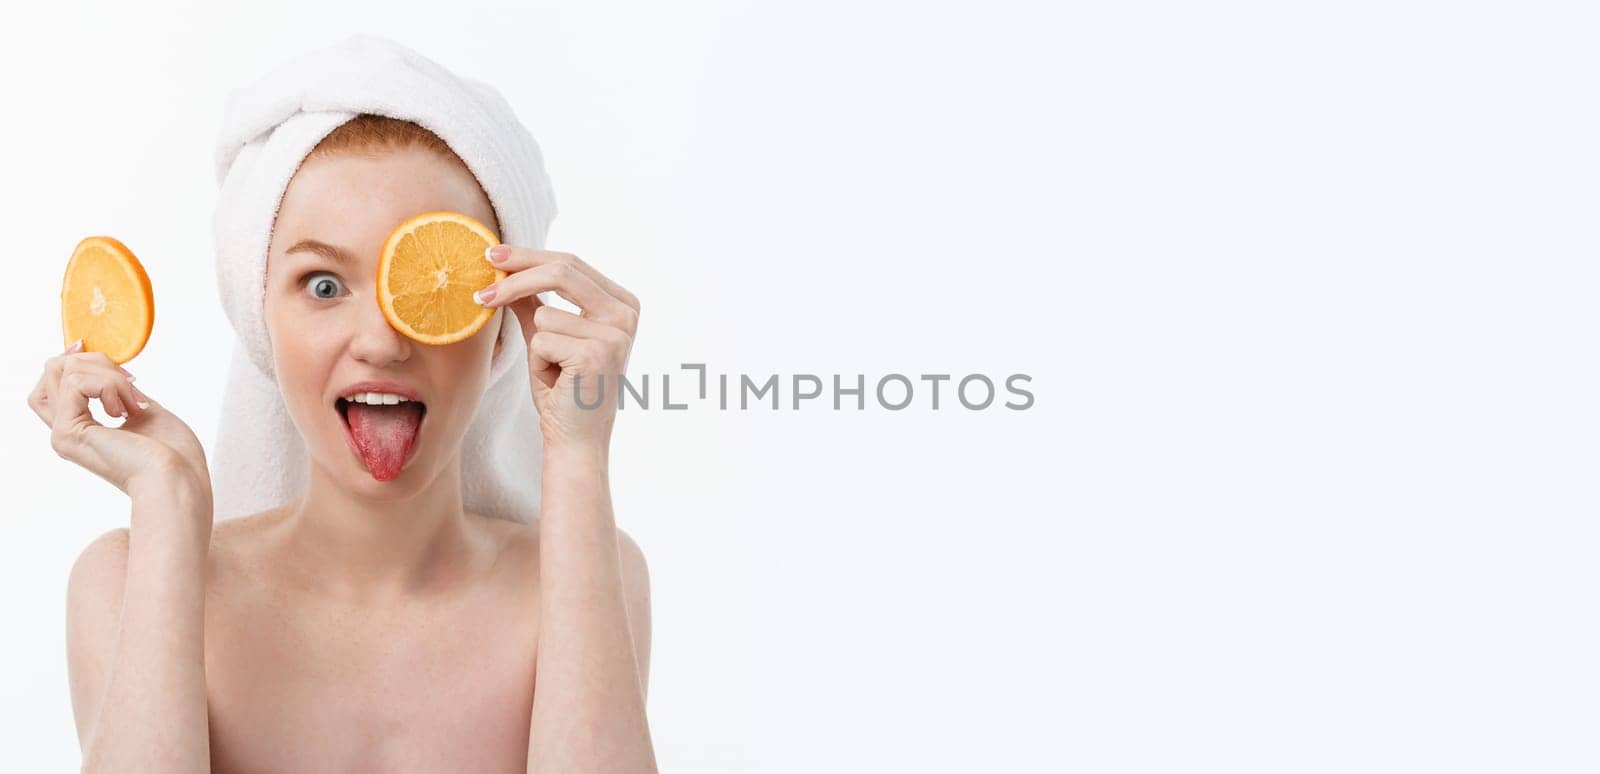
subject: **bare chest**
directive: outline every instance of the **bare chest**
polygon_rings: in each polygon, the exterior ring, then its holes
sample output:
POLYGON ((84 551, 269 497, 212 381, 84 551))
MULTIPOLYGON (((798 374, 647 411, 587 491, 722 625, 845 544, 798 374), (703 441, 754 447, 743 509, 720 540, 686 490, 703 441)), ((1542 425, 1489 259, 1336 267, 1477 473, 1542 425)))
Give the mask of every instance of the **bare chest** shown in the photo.
POLYGON ((284 609, 265 604, 222 601, 208 603, 205 653, 213 770, 219 772, 424 772, 433 771, 524 772, 533 695, 537 613, 527 609, 497 609, 476 605, 449 605, 378 614, 348 609, 284 609))

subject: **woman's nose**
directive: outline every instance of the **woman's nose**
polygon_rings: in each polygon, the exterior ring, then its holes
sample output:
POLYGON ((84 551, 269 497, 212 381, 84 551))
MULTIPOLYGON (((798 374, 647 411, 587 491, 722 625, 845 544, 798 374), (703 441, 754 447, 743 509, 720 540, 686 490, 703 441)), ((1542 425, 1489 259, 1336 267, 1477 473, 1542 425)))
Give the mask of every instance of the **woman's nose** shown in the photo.
POLYGON ((352 355, 359 360, 379 366, 395 362, 404 362, 410 355, 413 342, 390 324, 375 301, 361 304, 351 345, 352 355))

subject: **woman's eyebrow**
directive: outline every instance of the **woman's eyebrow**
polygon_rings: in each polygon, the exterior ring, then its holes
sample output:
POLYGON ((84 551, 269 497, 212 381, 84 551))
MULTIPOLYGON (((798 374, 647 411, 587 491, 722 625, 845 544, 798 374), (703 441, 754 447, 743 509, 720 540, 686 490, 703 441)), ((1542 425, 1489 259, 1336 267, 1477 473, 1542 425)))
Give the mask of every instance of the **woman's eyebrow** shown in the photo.
POLYGON ((310 252, 334 262, 353 265, 357 262, 353 254, 343 248, 325 243, 312 239, 302 239, 286 250, 284 254, 296 252, 310 252))

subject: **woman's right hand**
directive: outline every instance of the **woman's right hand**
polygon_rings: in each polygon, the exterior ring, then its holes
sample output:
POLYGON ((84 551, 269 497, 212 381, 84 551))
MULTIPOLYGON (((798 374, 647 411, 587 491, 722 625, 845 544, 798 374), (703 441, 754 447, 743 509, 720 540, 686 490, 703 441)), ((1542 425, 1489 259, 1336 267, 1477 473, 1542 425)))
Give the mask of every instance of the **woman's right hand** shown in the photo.
POLYGON ((46 361, 41 378, 28 397, 29 406, 51 430, 51 445, 58 455, 84 467, 131 496, 131 488, 141 484, 157 486, 191 486, 209 501, 212 489, 204 449, 190 428, 177 416, 133 386, 129 371, 116 365, 103 353, 81 351, 81 340, 65 352, 46 361), (98 423, 89 410, 89 398, 98 397, 108 415, 126 417, 123 425, 114 428, 98 423))

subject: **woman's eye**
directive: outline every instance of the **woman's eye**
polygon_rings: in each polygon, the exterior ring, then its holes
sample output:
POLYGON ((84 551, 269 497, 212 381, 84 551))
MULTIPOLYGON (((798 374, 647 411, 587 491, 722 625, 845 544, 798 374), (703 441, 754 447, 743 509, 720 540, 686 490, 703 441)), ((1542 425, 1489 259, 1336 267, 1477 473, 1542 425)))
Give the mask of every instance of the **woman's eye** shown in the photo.
POLYGON ((343 285, 330 273, 318 272, 307 276, 305 280, 306 286, 314 298, 329 299, 339 297, 343 285))

